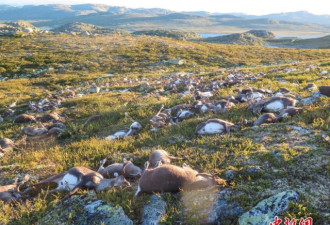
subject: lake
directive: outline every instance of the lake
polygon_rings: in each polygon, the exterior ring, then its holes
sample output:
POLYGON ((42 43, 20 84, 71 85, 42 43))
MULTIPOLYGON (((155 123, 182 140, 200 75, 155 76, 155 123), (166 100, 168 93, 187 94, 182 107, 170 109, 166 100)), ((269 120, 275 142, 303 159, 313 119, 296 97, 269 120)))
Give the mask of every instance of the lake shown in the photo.
MULTIPOLYGON (((280 38, 297 37, 302 39, 317 38, 322 36, 305 35, 276 35, 277 40, 278 39, 280 38)), ((206 38, 220 36, 228 35, 228 33, 198 33, 203 37, 201 38, 206 38)))

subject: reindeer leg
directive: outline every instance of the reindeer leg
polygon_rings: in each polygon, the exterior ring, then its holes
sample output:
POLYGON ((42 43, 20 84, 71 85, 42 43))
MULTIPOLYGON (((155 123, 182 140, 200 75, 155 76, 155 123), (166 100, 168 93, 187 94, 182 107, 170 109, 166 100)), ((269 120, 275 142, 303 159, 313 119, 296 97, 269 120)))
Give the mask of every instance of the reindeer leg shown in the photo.
POLYGON ((128 116, 130 115, 126 112, 125 111, 125 116, 130 119, 132 123, 137 122, 130 116, 128 116))
POLYGON ((78 187, 79 183, 74 189, 68 193, 65 197, 61 199, 61 202, 63 202, 69 198, 77 192, 80 188, 80 187, 79 185, 78 187))

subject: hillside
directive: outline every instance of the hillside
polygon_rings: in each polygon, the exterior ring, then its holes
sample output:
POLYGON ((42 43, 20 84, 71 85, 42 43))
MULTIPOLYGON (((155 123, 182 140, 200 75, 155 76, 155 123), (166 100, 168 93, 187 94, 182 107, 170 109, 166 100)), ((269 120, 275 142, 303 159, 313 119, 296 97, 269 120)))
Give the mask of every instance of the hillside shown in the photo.
POLYGON ((26 35, 30 34, 39 33, 41 30, 28 22, 24 21, 13 21, 15 22, 0 23, 0 36, 5 35, 5 36, 20 35, 26 35))
MULTIPOLYGON (((329 135, 329 92, 321 86, 330 85, 329 70, 330 50, 268 48, 255 46, 224 45, 142 35, 138 36, 101 35, 93 36, 60 34, 54 35, 43 34, 30 37, 0 37, 0 188, 13 183, 13 188, 5 193, 18 201, 11 205, 0 201, 0 224, 163 224, 246 224, 269 225, 276 215, 281 218, 313 218, 314 224, 326 225, 329 219, 327 198, 329 183, 328 175, 329 135), (171 182, 174 188, 161 194, 145 193, 135 194, 144 174, 140 170, 153 171, 153 163, 157 164, 155 170, 171 167, 192 171, 193 176, 182 185, 178 182, 171 182), (167 160, 154 160, 148 156, 157 149, 166 150, 172 157, 167 160), (121 175, 103 172, 103 162, 105 167, 117 163, 122 163, 121 175), (53 191, 55 187, 72 190, 72 196, 67 196, 68 191, 53 191), (297 108, 290 108, 293 112, 278 109, 295 104, 297 108), (176 59, 185 60, 182 64, 169 63, 176 59), (84 183, 80 183, 74 174, 80 174, 84 183), (112 179, 104 187, 105 176, 112 179), (261 121, 260 116, 268 116, 269 120, 261 121), (276 111, 270 116, 266 111, 272 109, 276 111), (94 186, 97 190, 85 190, 94 186), (79 170, 72 167, 86 167, 79 170), (269 98, 278 99, 274 103, 269 98)), ((176 178, 161 176, 150 176, 148 184, 151 193, 159 186, 176 178)), ((147 187, 140 184, 140 190, 148 192, 147 187)))
POLYGON ((201 37, 198 33, 194 32, 177 31, 165 30, 147 30, 143 31, 136 31, 131 34, 136 35, 144 35, 151 36, 166 37, 178 39, 185 40, 190 39, 201 38, 201 37))
POLYGON ((74 23, 66 24, 62 26, 52 30, 53 32, 58 33, 74 34, 93 35, 111 35, 115 34, 122 35, 127 35, 130 33, 124 30, 107 28, 90 24, 88 24, 76 22, 77 23, 74 23))
POLYGON ((329 49, 330 47, 330 35, 326 36, 323 37, 307 39, 291 38, 276 39, 272 40, 268 40, 266 45, 278 47, 295 48, 308 48, 329 49))
POLYGON ((70 5, 54 5, 37 5, 39 6, 28 5, 20 7, 16 7, 5 5, 0 5, 0 20, 8 21, 17 20, 29 20, 36 26, 42 26, 55 27, 70 23, 77 22, 122 29, 139 31, 144 30, 155 30, 159 29, 174 30, 183 30, 193 32, 216 33, 233 33, 242 32, 253 29, 264 30, 271 30, 278 34, 311 35, 330 34, 329 21, 327 15, 323 16, 318 16, 310 14, 305 17, 298 12, 290 14, 292 16, 263 16, 263 17, 243 15, 238 16, 222 14, 215 14, 204 12, 176 12, 164 9, 146 9, 140 8, 134 9, 122 7, 114 7, 106 5, 94 4, 70 5), (324 21, 318 25, 317 21, 324 21), (294 19, 299 17, 298 21, 294 19), (295 17, 296 14, 301 16, 295 17))
POLYGON ((272 32, 263 30, 252 30, 242 33, 238 33, 227 35, 212 37, 208 38, 198 39, 196 40, 206 42, 212 43, 227 44, 250 45, 264 45, 266 40, 273 39, 275 38, 275 36, 272 32))

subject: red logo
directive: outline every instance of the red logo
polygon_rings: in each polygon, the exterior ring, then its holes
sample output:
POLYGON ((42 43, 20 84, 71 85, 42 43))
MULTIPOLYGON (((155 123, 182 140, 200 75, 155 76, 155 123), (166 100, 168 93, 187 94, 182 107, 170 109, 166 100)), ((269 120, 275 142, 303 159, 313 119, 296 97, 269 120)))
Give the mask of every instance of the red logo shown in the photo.
MULTIPOLYGON (((310 217, 306 218, 307 219, 302 218, 300 219, 299 224, 297 224, 297 223, 296 219, 292 219, 290 220, 289 218, 285 218, 284 224, 287 225, 309 225, 313 225, 313 219, 310 217)), ((282 223, 282 219, 276 216, 275 215, 274 221, 269 223, 269 225, 280 225, 282 223)))
POLYGON ((282 223, 282 221, 279 217, 275 216, 274 221, 269 224, 270 225, 278 225, 282 223))

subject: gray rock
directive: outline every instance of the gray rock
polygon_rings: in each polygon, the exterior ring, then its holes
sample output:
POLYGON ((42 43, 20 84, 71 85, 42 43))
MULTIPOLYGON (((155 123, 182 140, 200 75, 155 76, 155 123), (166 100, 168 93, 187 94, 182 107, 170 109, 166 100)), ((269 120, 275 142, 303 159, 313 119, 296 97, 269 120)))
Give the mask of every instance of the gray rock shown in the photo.
POLYGON ((38 221, 38 225, 47 224, 57 225, 64 224, 86 225, 93 224, 109 224, 107 225, 117 224, 132 225, 133 223, 125 214, 123 210, 120 206, 115 208, 110 204, 104 201, 100 200, 95 200, 95 196, 89 196, 91 195, 84 196, 74 196, 62 203, 58 205, 53 209, 44 217, 38 221))
POLYGON ((232 179, 235 177, 236 173, 234 170, 227 170, 225 173, 225 179, 228 181, 234 180, 232 179))
POLYGON ((210 224, 221 224, 230 222, 233 223, 237 218, 239 216, 243 213, 243 209, 238 203, 234 202, 230 202, 226 200, 230 195, 233 192, 229 189, 224 189, 220 191, 219 191, 217 199, 214 203, 212 207, 212 210, 207 214, 209 215, 206 220, 205 223, 210 224))
POLYGON ((237 217, 243 213, 243 209, 238 203, 234 202, 229 202, 225 199, 219 199, 216 204, 213 215, 208 217, 207 223, 212 224, 216 223, 221 224, 225 221, 234 221, 237 217))
POLYGON ((254 166, 249 168, 246 170, 250 173, 256 173, 260 171, 262 169, 258 166, 254 166))
POLYGON ((260 202, 253 208, 243 214, 239 218, 239 225, 267 225, 274 220, 274 217, 287 210, 290 201, 297 201, 299 198, 299 194, 295 191, 291 190, 287 190, 276 195, 270 197, 260 202))
POLYGON ((294 130, 298 131, 299 132, 307 134, 311 132, 310 131, 301 127, 297 126, 288 126, 290 127, 294 130))
POLYGON ((155 225, 159 224, 159 222, 164 216, 166 212, 166 202, 156 195, 153 195, 152 194, 150 203, 145 206, 143 212, 142 221, 142 225, 155 225))
POLYGON ((301 99, 301 103, 307 105, 311 104, 320 100, 319 99, 318 97, 311 96, 313 97, 309 97, 301 99))

